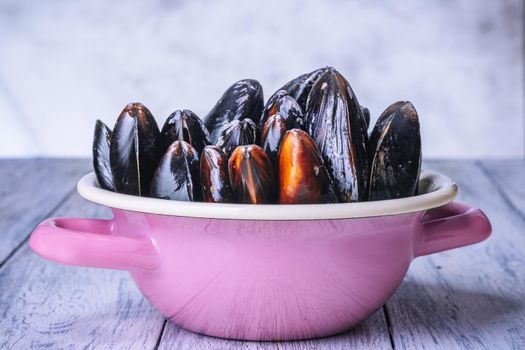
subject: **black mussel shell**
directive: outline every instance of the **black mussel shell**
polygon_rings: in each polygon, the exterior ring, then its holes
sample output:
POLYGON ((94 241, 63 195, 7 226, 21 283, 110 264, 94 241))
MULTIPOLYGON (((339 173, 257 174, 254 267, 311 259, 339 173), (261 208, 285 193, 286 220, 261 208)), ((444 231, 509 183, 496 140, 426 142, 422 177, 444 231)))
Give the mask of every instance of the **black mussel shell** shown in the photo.
POLYGON ((382 121, 386 116, 390 115, 396 111, 406 103, 408 103, 405 101, 398 101, 394 103, 393 103, 384 110, 381 114, 376 123, 379 122, 380 118, 382 121))
POLYGON ((234 120, 242 120, 246 118, 250 118, 257 124, 259 120, 264 106, 263 89, 258 81, 251 79, 245 79, 237 82, 228 88, 224 93, 220 99, 204 119, 204 123, 210 134, 210 139, 212 144, 216 144, 221 130, 229 123, 234 120))
POLYGON ((116 192, 144 196, 148 196, 151 181, 159 160, 162 154, 160 143, 160 133, 156 122, 150 111, 142 103, 131 103, 124 108, 117 120, 111 137, 110 154, 110 159, 111 169, 113 176, 113 182, 116 192))
POLYGON ((369 127, 370 123, 370 113, 368 108, 361 106, 362 112, 365 119, 366 124, 367 128, 369 127))
POLYGON ((411 102, 400 101, 391 105, 382 113, 374 127, 370 137, 369 152, 371 169, 370 173, 369 194, 369 200, 379 200, 401 198, 415 195, 419 178, 421 163, 421 147, 420 126, 417 112, 411 102))
POLYGON ((270 109, 274 108, 275 106, 276 101, 285 96, 289 96, 289 95, 288 91, 282 89, 277 91, 268 99, 268 100, 262 111, 261 118, 259 122, 259 128, 263 128, 262 127, 266 121, 267 118, 271 115, 276 114, 275 112, 271 114, 270 113, 270 109))
POLYGON ((312 88, 308 98, 307 113, 305 119, 305 128, 310 133, 321 153, 325 164, 334 182, 336 194, 340 202, 354 202, 366 200, 367 194, 368 173, 367 142, 367 125, 360 106, 356 97, 349 84, 343 76, 333 68, 328 68, 319 78, 312 88))
POLYGON ((225 154, 229 156, 237 146, 252 144, 255 143, 257 134, 257 128, 255 123, 250 119, 247 118, 242 120, 235 120, 227 124, 221 131, 217 142, 217 146, 222 149, 225 154))
POLYGON ((259 123, 259 127, 262 128, 269 116, 276 114, 280 114, 286 122, 288 128, 301 128, 304 122, 304 117, 302 109, 296 100, 288 94, 287 90, 280 90, 269 100, 264 108, 261 119, 259 123))
POLYGON ((279 153, 279 204, 304 204, 327 203, 337 203, 337 198, 333 188, 333 183, 324 164, 322 157, 312 138, 305 131, 298 129, 293 129, 286 132, 279 153))
POLYGON ((184 201, 201 201, 202 195, 199 177, 199 154, 190 144, 184 141, 176 141, 171 144, 162 158, 152 180, 150 196, 157 198, 184 201))
POLYGON ((113 181, 110 163, 110 152, 111 130, 101 121, 97 119, 95 128, 93 144, 93 165, 97 180, 98 183, 101 188, 114 191, 113 181))
POLYGON ((161 131, 162 147, 164 151, 175 141, 186 141, 196 149, 200 154, 204 148, 206 146, 210 144, 210 137, 208 132, 202 121, 196 114, 189 110, 177 110, 168 117, 161 131))
POLYGON ((310 91, 313 86, 317 80, 328 68, 321 68, 308 73, 304 74, 294 79, 286 84, 278 91, 283 90, 287 91, 291 97, 293 97, 298 103, 302 111, 306 113, 307 103, 307 99, 310 91))
POLYGON ((274 114, 267 119, 260 132, 260 137, 259 144, 264 150, 274 165, 274 169, 277 170, 277 164, 279 148, 283 138, 285 134, 288 129, 285 119, 279 114, 274 114))
POLYGON ((274 171, 270 160, 262 148, 256 145, 238 146, 233 152, 229 160, 229 167, 230 181, 236 202, 252 204, 263 204, 272 203, 275 199, 275 184, 274 171))
POLYGON ((228 166, 228 157, 218 146, 206 146, 201 154, 200 161, 200 177, 203 196, 203 200, 206 202, 222 203, 233 202, 233 195, 230 184, 228 166))

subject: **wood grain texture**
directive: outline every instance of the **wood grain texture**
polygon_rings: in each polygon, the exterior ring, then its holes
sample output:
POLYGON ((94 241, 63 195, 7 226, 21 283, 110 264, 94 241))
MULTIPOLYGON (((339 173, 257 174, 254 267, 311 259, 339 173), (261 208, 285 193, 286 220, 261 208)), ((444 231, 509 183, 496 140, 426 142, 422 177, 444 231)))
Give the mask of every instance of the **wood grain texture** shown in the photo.
POLYGON ((0 160, 0 214, 0 265, 19 244, 26 239, 31 230, 35 226, 51 212, 64 197, 72 192, 79 177, 89 171, 90 163, 87 159, 82 160, 60 159, 34 159, 14 160, 0 160))
POLYGON ((208 350, 231 349, 254 350, 294 350, 305 349, 312 350, 323 349, 332 350, 355 349, 391 349, 384 313, 382 309, 380 309, 362 324, 346 333, 332 337, 310 340, 287 342, 253 342, 228 340, 210 337, 190 332, 171 323, 167 323, 158 349, 165 350, 208 350))
POLYGON ((525 160, 491 160, 489 161, 481 161, 480 166, 488 173, 487 175, 493 180, 496 187, 509 202, 512 207, 520 213, 521 216, 525 218, 525 160))
MULTIPOLYGON (((29 249, 25 243, 0 270, 0 349, 153 349, 160 334, 164 320, 160 315, 141 295, 126 272, 64 266, 40 258, 29 249)), ((68 199, 53 216, 109 217, 108 209, 89 203, 75 194, 68 199)))
POLYGON ((394 296, 386 305, 392 326, 395 349, 525 349, 525 239, 523 219, 512 210, 495 187, 493 182, 474 161, 444 161, 440 162, 427 162, 425 168, 436 170, 448 175, 459 184, 459 200, 481 208, 489 217, 493 225, 493 235, 486 241, 476 245, 416 259, 413 263, 405 280, 394 296))

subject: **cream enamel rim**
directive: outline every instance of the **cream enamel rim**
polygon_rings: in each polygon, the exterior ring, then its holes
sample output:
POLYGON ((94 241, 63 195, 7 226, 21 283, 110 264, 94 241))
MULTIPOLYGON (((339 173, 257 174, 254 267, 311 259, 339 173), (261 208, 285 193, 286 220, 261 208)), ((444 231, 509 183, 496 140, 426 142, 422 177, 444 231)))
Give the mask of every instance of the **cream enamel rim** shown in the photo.
POLYGON ((428 209, 444 205, 454 200, 457 193, 457 186, 447 177, 438 173, 429 171, 422 171, 420 178, 420 187, 424 186, 429 192, 406 198, 371 202, 324 204, 280 205, 221 204, 213 203, 176 201, 135 196, 117 193, 99 188, 96 182, 95 174, 91 172, 80 179, 77 185, 77 190, 82 197, 92 202, 113 208, 154 214, 202 218, 249 220, 311 220, 355 218, 381 216, 409 213, 428 209))

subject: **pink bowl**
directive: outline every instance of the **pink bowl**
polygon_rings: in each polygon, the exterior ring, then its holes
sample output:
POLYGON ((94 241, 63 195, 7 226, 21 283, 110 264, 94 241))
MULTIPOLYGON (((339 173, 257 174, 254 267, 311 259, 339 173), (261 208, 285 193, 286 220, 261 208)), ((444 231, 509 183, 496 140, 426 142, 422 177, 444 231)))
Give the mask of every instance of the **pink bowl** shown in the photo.
POLYGON ((486 239, 491 231, 490 222, 480 210, 453 201, 457 187, 447 178, 437 173, 423 172, 420 182, 420 195, 408 198, 384 201, 344 204, 302 205, 257 205, 189 203, 137 197, 114 193, 98 188, 94 175, 90 173, 79 181, 78 190, 86 199, 111 207, 115 217, 111 220, 54 218, 44 221, 33 232, 29 242, 32 249, 43 257, 63 264, 127 270, 144 296, 168 319, 189 330, 218 337, 253 340, 290 340, 326 336, 344 331, 358 324, 383 305, 400 284, 411 262, 415 257, 475 243, 486 239))

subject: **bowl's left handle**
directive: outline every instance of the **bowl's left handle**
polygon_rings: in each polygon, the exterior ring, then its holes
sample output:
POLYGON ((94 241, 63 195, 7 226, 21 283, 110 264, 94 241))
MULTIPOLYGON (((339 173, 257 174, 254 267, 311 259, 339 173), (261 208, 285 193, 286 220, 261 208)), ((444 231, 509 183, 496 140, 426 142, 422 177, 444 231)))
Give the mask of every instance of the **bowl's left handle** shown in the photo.
POLYGON ((149 270, 156 268, 159 262, 158 252, 154 245, 149 237, 136 237, 124 236, 111 233, 112 220, 106 220, 79 218, 50 218, 38 225, 32 233, 29 242, 31 249, 39 255, 56 262, 68 265, 85 266, 124 270, 142 269, 149 270))
POLYGON ((488 238, 491 232, 491 226, 490 222, 484 213, 479 209, 457 202, 453 202, 443 206, 428 210, 423 216, 422 223, 420 241, 415 247, 415 256, 421 256, 473 244, 488 238))

